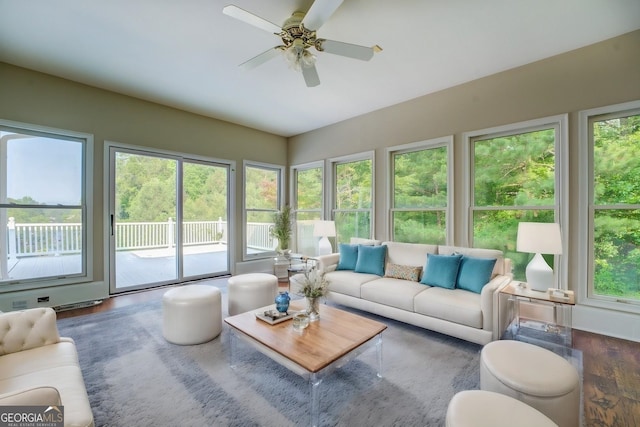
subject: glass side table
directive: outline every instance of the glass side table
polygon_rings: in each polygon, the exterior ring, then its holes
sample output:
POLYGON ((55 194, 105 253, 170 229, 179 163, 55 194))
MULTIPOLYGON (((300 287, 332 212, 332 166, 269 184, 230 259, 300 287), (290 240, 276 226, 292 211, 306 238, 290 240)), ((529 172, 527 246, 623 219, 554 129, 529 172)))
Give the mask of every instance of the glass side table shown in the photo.
POLYGON ((499 292, 508 295, 508 307, 510 323, 506 334, 514 339, 526 341, 547 341, 553 344, 558 344, 568 348, 572 346, 572 309, 575 304, 575 297, 573 291, 543 292, 532 290, 523 282, 513 281, 499 292))

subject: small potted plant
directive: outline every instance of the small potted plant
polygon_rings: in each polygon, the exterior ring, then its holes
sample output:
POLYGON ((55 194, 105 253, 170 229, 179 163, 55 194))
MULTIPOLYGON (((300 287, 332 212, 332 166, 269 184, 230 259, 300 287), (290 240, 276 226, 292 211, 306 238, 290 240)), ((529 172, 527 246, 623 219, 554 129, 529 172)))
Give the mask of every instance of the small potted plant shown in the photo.
POLYGON ((290 251, 289 247, 292 232, 291 225, 291 208, 289 205, 285 205, 282 210, 274 214, 274 224, 271 229, 270 232, 271 237, 277 240, 277 245, 276 249, 279 253, 287 255, 290 251))

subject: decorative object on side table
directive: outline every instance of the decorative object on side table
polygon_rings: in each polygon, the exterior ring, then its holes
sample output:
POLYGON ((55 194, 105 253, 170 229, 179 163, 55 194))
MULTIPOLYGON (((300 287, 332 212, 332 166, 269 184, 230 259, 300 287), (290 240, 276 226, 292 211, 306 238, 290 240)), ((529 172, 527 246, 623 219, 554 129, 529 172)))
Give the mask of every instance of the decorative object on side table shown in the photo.
POLYGON ((328 282, 323 273, 320 273, 315 267, 310 270, 304 272, 304 276, 303 283, 300 289, 300 293, 306 297, 307 305, 307 312, 309 316, 309 321, 312 322, 319 319, 319 307, 320 299, 325 296, 328 290, 328 282))
POLYGON ((274 302, 275 302, 277 311, 281 313, 287 313, 289 306, 290 301, 290 297, 287 291, 282 291, 277 295, 274 302))
POLYGON ((332 247, 328 237, 336 237, 335 221, 315 221, 313 233, 314 237, 321 237, 318 243, 318 255, 327 255, 332 253, 332 247))
POLYGON ((270 230, 271 237, 277 240, 276 251, 282 255, 288 256, 291 251, 289 247, 292 230, 291 227, 292 223, 291 218, 291 208, 289 205, 285 205, 282 210, 274 214, 273 221, 274 219, 274 224, 270 230))
POLYGON ((554 272, 544 259, 541 254, 548 254, 561 255, 563 251, 559 224, 555 223, 544 223, 522 222, 518 224, 517 245, 517 251, 524 252, 534 253, 535 255, 526 268, 526 277, 528 284, 532 290, 546 292, 550 288, 555 288, 554 272))
POLYGON ((283 280, 287 278, 287 270, 290 265, 290 259, 291 249, 289 249, 291 234, 291 206, 285 205, 282 210, 274 214, 273 219, 274 224, 269 228, 270 236, 273 238, 277 255, 274 259, 274 274, 279 280, 283 280))

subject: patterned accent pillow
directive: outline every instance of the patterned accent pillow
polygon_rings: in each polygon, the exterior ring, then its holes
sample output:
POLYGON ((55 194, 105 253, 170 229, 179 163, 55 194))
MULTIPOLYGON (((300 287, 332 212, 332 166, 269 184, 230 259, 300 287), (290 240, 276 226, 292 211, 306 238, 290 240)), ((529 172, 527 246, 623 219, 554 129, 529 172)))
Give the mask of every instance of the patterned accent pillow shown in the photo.
POLYGON ((418 267, 389 263, 386 268, 385 275, 384 277, 396 278, 401 279, 413 281, 418 282, 422 269, 419 265, 418 267))

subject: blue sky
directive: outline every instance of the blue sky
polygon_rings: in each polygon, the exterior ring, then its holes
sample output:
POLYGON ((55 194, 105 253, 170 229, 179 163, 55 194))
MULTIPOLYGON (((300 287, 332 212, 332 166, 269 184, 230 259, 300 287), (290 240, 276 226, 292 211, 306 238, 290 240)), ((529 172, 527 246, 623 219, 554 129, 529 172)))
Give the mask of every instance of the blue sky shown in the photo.
POLYGON ((77 205, 81 204, 82 166, 82 144, 78 142, 61 140, 43 137, 8 139, 7 152, 7 177, 8 181, 7 194, 9 198, 19 199, 28 195, 40 203, 70 205, 77 205))

